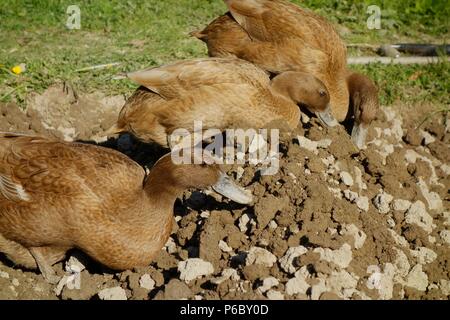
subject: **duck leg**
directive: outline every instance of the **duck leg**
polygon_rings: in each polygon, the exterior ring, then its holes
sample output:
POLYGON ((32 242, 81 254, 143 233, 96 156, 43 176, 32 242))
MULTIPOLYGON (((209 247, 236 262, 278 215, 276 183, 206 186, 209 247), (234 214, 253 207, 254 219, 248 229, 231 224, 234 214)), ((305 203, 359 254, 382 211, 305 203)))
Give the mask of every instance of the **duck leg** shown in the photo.
POLYGON ((71 248, 59 247, 44 247, 40 248, 42 249, 41 251, 46 260, 48 261, 51 266, 60 261, 64 259, 66 255, 66 252, 71 248))
POLYGON ((52 267, 51 262, 46 256, 45 258, 45 253, 46 247, 34 247, 29 249, 30 252, 36 261, 38 267, 46 281, 52 284, 57 284, 61 278, 56 275, 56 274, 53 268, 52 267))
POLYGON ((37 267, 36 261, 27 248, 16 242, 7 239, 0 234, 0 252, 4 253, 8 259, 14 263, 14 264, 22 266, 28 269, 36 269, 37 267))

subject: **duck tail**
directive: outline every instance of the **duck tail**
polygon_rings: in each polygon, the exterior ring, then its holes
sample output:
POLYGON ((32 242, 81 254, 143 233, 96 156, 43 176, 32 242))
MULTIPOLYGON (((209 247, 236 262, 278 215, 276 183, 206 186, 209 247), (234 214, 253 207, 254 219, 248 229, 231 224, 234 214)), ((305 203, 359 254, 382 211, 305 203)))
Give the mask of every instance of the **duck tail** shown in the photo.
POLYGON ((202 32, 204 31, 193 31, 189 33, 190 36, 195 37, 201 40, 207 40, 207 35, 202 32))
POLYGON ((114 135, 122 133, 126 131, 126 129, 124 128, 119 127, 117 124, 115 124, 104 133, 108 136, 113 135, 114 135))

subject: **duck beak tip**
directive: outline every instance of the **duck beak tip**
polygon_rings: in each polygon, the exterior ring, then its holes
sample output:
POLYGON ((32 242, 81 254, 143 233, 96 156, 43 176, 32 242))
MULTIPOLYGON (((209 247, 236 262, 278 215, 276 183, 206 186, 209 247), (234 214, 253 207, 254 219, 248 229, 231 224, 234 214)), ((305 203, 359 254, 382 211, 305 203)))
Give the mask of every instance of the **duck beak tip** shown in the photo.
POLYGON ((352 130, 351 137, 353 142, 356 146, 360 150, 364 148, 365 146, 365 142, 367 134, 368 129, 361 123, 355 123, 352 130))
POLYGON ((334 127, 338 125, 338 123, 337 121, 332 114, 332 109, 330 105, 329 104, 325 110, 321 112, 317 112, 317 115, 318 117, 325 126, 330 127, 334 127))
POLYGON ((249 204, 253 201, 253 197, 250 191, 236 185, 226 174, 222 174, 220 177, 218 182, 214 185, 212 187, 214 191, 238 203, 243 204, 249 204))

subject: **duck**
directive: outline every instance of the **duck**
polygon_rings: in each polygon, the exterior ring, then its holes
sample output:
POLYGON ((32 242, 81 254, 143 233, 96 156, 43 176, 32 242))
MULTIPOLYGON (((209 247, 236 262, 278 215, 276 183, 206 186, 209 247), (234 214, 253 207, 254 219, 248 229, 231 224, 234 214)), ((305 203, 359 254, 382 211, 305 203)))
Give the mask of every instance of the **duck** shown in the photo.
POLYGON ((213 190, 240 203, 248 203, 252 201, 248 192, 234 183, 218 165, 192 164, 175 164, 169 153, 159 159, 149 173, 131 159, 117 151, 100 146, 60 141, 43 137, 0 132, 0 251, 15 264, 30 269, 38 268, 47 282, 57 283, 59 279, 51 266, 64 258, 67 251, 73 248, 79 249, 96 261, 113 270, 124 270, 148 265, 166 243, 172 228, 174 203, 183 191, 189 188, 203 189, 212 186, 213 190))
POLYGON ((300 105, 317 114, 328 123, 332 122, 331 110, 329 106, 329 93, 324 83, 308 73, 293 71, 284 72, 271 79, 268 73, 248 61, 235 58, 196 58, 198 59, 185 60, 162 66, 129 73, 128 77, 140 86, 126 102, 119 114, 117 122, 107 134, 129 132, 144 142, 154 142, 165 148, 172 147, 170 137, 175 130, 182 128, 194 133, 194 121, 201 121, 203 131, 214 129, 223 130, 232 128, 257 129, 268 127, 273 128, 273 123, 279 122, 279 126, 291 131, 296 128, 300 119, 300 105))
POLYGON ((344 43, 330 22, 322 17, 310 11, 285 0, 223 0, 230 11, 214 20, 204 29, 190 34, 206 43, 210 57, 234 57, 250 61, 270 73, 277 74, 288 71, 300 71, 309 73, 316 77, 324 83, 329 91, 332 114, 339 123, 349 119, 353 119, 352 140, 360 149, 364 146, 368 126, 374 119, 379 107, 378 91, 376 86, 370 78, 362 74, 351 71, 347 66, 347 51, 344 43))

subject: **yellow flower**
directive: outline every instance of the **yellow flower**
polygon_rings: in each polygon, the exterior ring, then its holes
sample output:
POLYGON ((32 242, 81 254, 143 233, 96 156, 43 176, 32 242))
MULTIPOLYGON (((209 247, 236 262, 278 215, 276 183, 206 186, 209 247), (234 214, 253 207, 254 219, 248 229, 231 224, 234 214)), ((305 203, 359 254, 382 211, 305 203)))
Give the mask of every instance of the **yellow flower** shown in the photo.
POLYGON ((22 73, 22 72, 26 71, 26 65, 22 63, 22 64, 14 66, 11 70, 13 73, 17 75, 22 73))

